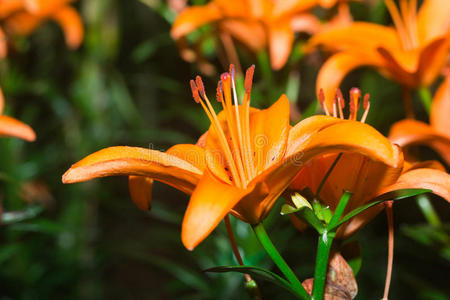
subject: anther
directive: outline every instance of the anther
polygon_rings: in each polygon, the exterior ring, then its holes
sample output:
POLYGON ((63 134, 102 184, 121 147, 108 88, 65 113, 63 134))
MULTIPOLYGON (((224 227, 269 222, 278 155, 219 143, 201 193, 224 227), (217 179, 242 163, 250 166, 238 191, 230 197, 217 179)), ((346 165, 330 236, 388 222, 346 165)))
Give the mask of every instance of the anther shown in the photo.
POLYGON ((342 94, 339 88, 337 88, 336 91, 336 98, 337 104, 339 111, 339 118, 343 119, 344 118, 343 113, 343 109, 345 106, 345 102, 343 98, 342 94))
POLYGON ((357 88, 352 88, 350 91, 350 118, 348 119, 355 120, 356 120, 356 118, 359 106, 359 101, 361 94, 360 90, 357 88))
POLYGON ((369 94, 365 94, 364 97, 363 107, 364 109, 364 113, 361 119, 361 122, 364 123, 367 117, 370 107, 370 102, 369 100, 370 96, 369 94))
POLYGON ((255 65, 251 65, 246 71, 245 80, 245 92, 249 95, 250 95, 252 87, 253 78, 255 69, 255 65))
POLYGON ((202 80, 200 76, 196 76, 196 80, 195 80, 198 90, 199 93, 202 98, 205 98, 206 97, 204 85, 202 80))
POLYGON ((234 64, 230 64, 229 69, 229 73, 232 79, 233 81, 235 77, 235 68, 234 64))
POLYGON ((327 107, 325 103, 325 97, 323 89, 322 88, 319 90, 318 97, 320 104, 325 112, 328 117, 329 115, 329 113, 327 107))
POLYGON ((222 83, 223 82, 219 81, 217 86, 216 93, 216 98, 218 102, 222 102, 223 100, 223 90, 222 83))
POLYGON ((199 103, 200 101, 199 92, 198 94, 198 89, 194 81, 195 80, 190 80, 190 86, 192 91, 192 95, 196 103, 199 103))

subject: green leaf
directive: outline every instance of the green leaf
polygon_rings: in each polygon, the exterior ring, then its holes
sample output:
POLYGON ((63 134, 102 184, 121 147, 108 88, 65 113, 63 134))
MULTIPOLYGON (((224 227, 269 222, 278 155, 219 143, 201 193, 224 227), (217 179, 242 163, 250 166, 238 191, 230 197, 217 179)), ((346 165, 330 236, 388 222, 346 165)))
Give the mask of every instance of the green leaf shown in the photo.
POLYGON ((256 278, 259 278, 273 283, 288 291, 297 296, 298 295, 287 280, 284 279, 280 276, 272 272, 262 268, 251 266, 242 266, 239 265, 235 266, 220 266, 207 269, 202 272, 226 273, 227 272, 237 272, 241 273, 248 274, 256 278))
POLYGON ((430 192, 430 190, 426 189, 401 189, 391 192, 387 193, 375 198, 375 201, 369 203, 353 210, 344 216, 338 223, 333 226, 329 226, 331 227, 327 230, 332 230, 338 227, 353 217, 366 210, 374 206, 386 201, 393 200, 398 200, 425 193, 430 192))
POLYGON ((30 205, 23 210, 19 211, 4 212, 1 216, 1 222, 4 224, 10 224, 15 223, 29 219, 30 219, 35 217, 43 211, 42 207, 38 205, 30 205))

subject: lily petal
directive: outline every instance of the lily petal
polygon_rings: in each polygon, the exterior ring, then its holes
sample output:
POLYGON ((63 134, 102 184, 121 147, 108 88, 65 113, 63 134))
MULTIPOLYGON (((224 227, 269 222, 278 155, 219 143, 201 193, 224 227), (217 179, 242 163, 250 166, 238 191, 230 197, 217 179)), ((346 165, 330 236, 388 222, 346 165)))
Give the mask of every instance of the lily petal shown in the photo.
POLYGON ((55 12, 51 17, 60 25, 64 32, 67 45, 71 48, 74 49, 78 48, 81 43, 83 39, 84 31, 82 21, 80 16, 76 10, 70 6, 65 6, 55 12))
POLYGON ((139 209, 147 211, 151 208, 152 194, 153 179, 143 176, 129 176, 129 189, 130 195, 132 200, 139 209))
POLYGON ((379 56, 347 51, 335 54, 328 59, 321 68, 318 75, 316 83, 316 91, 318 95, 321 88, 323 90, 328 111, 332 112, 332 105, 335 94, 345 76, 353 70, 359 67, 371 65, 378 67, 382 67, 384 63, 379 56))
POLYGON ((423 86, 430 86, 440 74, 444 66, 445 66, 450 47, 450 37, 442 37, 434 40, 430 43, 425 46, 421 51, 419 62, 418 70, 420 77, 420 84, 423 86))
POLYGON ((201 176, 202 172, 190 163, 172 155, 157 151, 143 148, 122 146, 117 146, 103 149, 88 156, 72 166, 63 176, 62 181, 65 183, 72 183, 85 181, 101 177, 123 175, 135 175, 148 177, 163 182, 189 194, 193 191, 201 176))
POLYGON ((273 69, 278 70, 282 68, 286 63, 288 59, 291 52, 292 46, 294 39, 294 33, 291 27, 290 20, 286 20, 282 22, 277 22, 269 26, 269 51, 270 55, 271 65, 273 69))
POLYGON ((437 37, 442 36, 448 33, 450 22, 449 16, 450 14, 450 2, 446 0, 425 0, 422 5, 418 14, 417 19, 417 25, 418 31, 419 41, 423 44, 427 43, 437 37))
POLYGON ((448 114, 450 111, 450 76, 447 76, 436 92, 432 102, 430 117, 430 122, 432 127, 438 132, 442 134, 450 137, 449 128, 450 130, 450 119, 448 114))
MULTIPOLYGON (((206 171, 191 196, 184 218, 182 226, 182 241, 187 249, 192 250, 212 232, 219 223, 230 211, 237 203, 248 195, 257 191, 261 191, 260 185, 256 186, 252 186, 246 189, 240 189, 232 185, 223 182, 208 171, 206 171)), ((260 196, 261 192, 256 192, 260 196)))
POLYGON ((435 169, 421 168, 423 169, 413 169, 402 174, 396 183, 385 188, 378 192, 378 195, 382 195, 386 193, 400 189, 408 189, 413 188, 430 189, 434 194, 438 195, 446 200, 450 203, 450 175, 444 171, 435 169))
POLYGON ((31 127, 24 123, 16 119, 4 115, 0 115, 0 136, 4 136, 15 137, 23 139, 27 141, 35 141, 36 137, 35 133, 31 127))
MULTIPOLYGON (((0 59, 6 57, 7 53, 7 47, 6 36, 3 30, 0 27, 0 59)), ((0 109, 0 114, 2 111, 2 109, 0 109)))
POLYGON ((397 144, 403 148, 415 145, 425 145, 431 147, 443 157, 449 165, 450 163, 450 138, 434 130, 434 128, 425 123, 414 120, 407 119, 395 123, 391 128, 389 135, 390 142, 397 144))
POLYGON ((178 16, 173 25, 171 31, 172 38, 176 40, 177 39, 188 34, 199 27, 208 23, 219 20, 223 15, 218 6, 212 2, 208 4, 203 6, 192 6, 186 9, 178 16))
POLYGON ((262 23, 261 22, 244 20, 236 19, 227 19, 220 22, 220 28, 225 32, 227 32, 237 40, 254 51, 257 51, 262 49, 266 46, 267 42, 266 32, 262 23))

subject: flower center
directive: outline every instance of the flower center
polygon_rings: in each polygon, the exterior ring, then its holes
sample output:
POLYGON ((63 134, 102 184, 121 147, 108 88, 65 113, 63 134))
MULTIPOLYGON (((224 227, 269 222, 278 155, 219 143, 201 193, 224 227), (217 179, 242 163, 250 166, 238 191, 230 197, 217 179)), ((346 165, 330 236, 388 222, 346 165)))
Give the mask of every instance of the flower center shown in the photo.
POLYGON ((405 50, 411 50, 417 48, 419 44, 418 38, 417 23, 417 0, 399 0, 400 11, 395 4, 393 0, 385 0, 385 4, 392 18, 394 25, 396 28, 403 46, 405 50))
MULTIPOLYGON (((321 105, 327 116, 331 115, 337 118, 344 119, 343 107, 345 109, 345 101, 340 90, 341 89, 336 89, 336 93, 333 102, 333 109, 332 113, 329 112, 326 104, 323 89, 320 89, 318 97, 321 105)), ((357 88, 352 88, 349 93, 349 113, 348 120, 357 120, 357 116, 360 104, 361 95, 361 91, 357 88)), ((368 113, 370 109, 370 100, 369 102, 370 95, 366 93, 363 100, 363 107, 364 111, 362 116, 360 122, 364 123, 367 117, 368 113)))
POLYGON ((245 79, 245 91, 242 103, 239 102, 236 90, 234 65, 230 65, 230 71, 222 74, 218 83, 217 90, 217 101, 221 103, 225 117, 228 131, 225 131, 215 111, 206 95, 204 86, 201 77, 197 76, 195 81, 191 79, 190 83, 194 100, 201 105, 211 122, 212 127, 217 135, 221 150, 224 155, 225 161, 225 171, 229 172, 231 181, 237 186, 241 188, 245 188, 251 179, 256 176, 256 170, 254 161, 250 135, 250 101, 252 82, 255 66, 253 65, 247 69, 245 79))

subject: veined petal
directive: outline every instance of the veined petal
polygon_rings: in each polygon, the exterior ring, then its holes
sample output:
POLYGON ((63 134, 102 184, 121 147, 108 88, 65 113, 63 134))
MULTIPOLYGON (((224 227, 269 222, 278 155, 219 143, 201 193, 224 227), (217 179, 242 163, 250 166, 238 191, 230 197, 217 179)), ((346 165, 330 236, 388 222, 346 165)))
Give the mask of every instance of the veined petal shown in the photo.
POLYGON ((434 194, 438 195, 446 200, 450 203, 450 175, 443 171, 435 169, 421 168, 423 169, 413 169, 402 174, 396 183, 389 186, 379 191, 377 195, 382 195, 386 193, 400 189, 409 189, 413 188, 430 189, 434 194))
POLYGON ((336 90, 346 75, 358 67, 370 65, 378 67, 382 67, 384 63, 379 56, 374 53, 371 54, 373 55, 347 51, 345 52, 337 53, 329 58, 320 69, 316 83, 316 92, 319 93, 320 89, 323 89, 326 103, 328 111, 332 112, 332 105, 336 90))
POLYGON ((143 176, 137 176, 131 175, 133 176, 129 176, 129 189, 130 195, 132 200, 139 209, 148 211, 151 208, 152 194, 153 179, 143 176))
POLYGON ((218 6, 212 2, 208 4, 203 6, 193 6, 189 7, 179 14, 172 27, 171 32, 173 39, 178 39, 183 36, 188 34, 199 27, 206 24, 220 19, 223 15, 218 6))
POLYGON ((280 161, 285 154, 289 132, 289 109, 290 111, 289 101, 284 94, 268 109, 256 111, 250 115, 250 133, 253 151, 263 153, 257 161, 257 170, 259 171, 263 170, 280 161))
POLYGON ((442 134, 450 137, 450 120, 449 116, 450 108, 450 76, 447 76, 436 92, 433 99, 432 104, 430 116, 430 122, 432 127, 438 132, 442 134))
POLYGON ((172 155, 157 151, 143 148, 122 146, 117 146, 103 149, 88 156, 72 166, 63 176, 62 181, 65 183, 72 183, 85 181, 101 177, 123 175, 135 175, 148 177, 168 184, 186 193, 190 194, 200 179, 202 172, 190 163, 172 155))
POLYGON ((250 187, 246 189, 240 189, 232 185, 223 182, 208 171, 206 171, 191 196, 184 218, 182 226, 182 241, 187 249, 192 250, 212 232, 219 223, 230 211, 237 203, 248 195, 256 193, 261 194, 258 190, 261 190, 260 185, 250 187))
POLYGON ((74 49, 78 48, 81 43, 83 39, 84 31, 82 21, 77 11, 73 8, 69 6, 65 6, 56 11, 51 17, 61 26, 64 32, 67 45, 71 48, 74 49))
POLYGON ((24 123, 16 119, 4 115, 0 115, 0 136, 4 136, 15 137, 23 139, 27 141, 34 141, 36 137, 35 133, 31 127, 24 123))
POLYGON ((269 51, 270 55, 271 65, 273 69, 278 70, 282 68, 286 63, 288 59, 291 52, 292 46, 294 39, 294 33, 291 27, 290 20, 285 20, 283 21, 279 21, 272 24, 268 25, 269 29, 269 51))
POLYGON ((427 43, 437 37, 443 36, 448 33, 450 22, 450 2, 446 0, 425 0, 422 5, 418 14, 417 19, 417 24, 419 39, 419 41, 423 44, 427 43))

